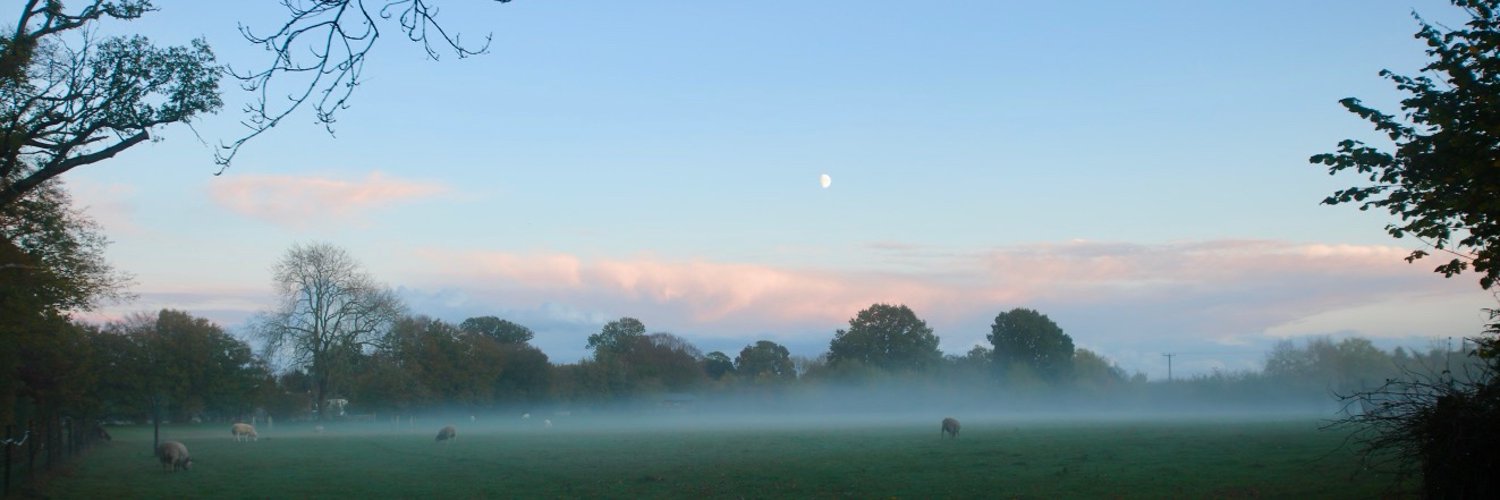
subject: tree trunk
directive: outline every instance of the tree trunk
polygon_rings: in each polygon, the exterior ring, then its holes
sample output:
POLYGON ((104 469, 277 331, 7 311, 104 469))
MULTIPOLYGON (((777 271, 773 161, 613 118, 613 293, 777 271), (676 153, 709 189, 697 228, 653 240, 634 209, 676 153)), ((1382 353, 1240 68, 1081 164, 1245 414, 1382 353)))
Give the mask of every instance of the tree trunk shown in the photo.
POLYGON ((324 411, 326 398, 325 394, 327 386, 327 375, 320 373, 317 378, 316 387, 316 394, 315 409, 318 421, 322 421, 327 420, 324 411))

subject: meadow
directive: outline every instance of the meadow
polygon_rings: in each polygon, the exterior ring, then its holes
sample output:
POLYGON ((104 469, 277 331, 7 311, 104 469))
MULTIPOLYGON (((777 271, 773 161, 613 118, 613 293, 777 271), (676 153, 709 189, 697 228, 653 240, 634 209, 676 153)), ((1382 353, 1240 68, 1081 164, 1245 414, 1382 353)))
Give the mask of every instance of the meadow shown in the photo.
POLYGON ((716 419, 677 414, 627 422, 605 416, 555 417, 553 429, 542 428, 541 418, 419 419, 414 423, 328 424, 324 433, 315 433, 310 422, 261 427, 258 442, 234 442, 228 424, 163 426, 162 438, 183 441, 192 452, 195 467, 189 472, 166 473, 150 454, 152 435, 150 426, 111 427, 114 440, 96 447, 49 482, 41 493, 60 498, 210 497, 214 498, 423 497, 479 498, 564 497, 679 498, 683 497, 1032 498, 1247 498, 1372 498, 1392 495, 1390 479, 1370 473, 1354 474, 1360 466, 1342 433, 1318 430, 1321 421, 1311 418, 1108 419, 1034 418, 968 418, 958 439, 940 438, 938 418, 849 419, 826 417, 808 420, 765 418, 716 419), (446 422, 458 426, 458 438, 447 444, 434 442, 435 431, 446 422))

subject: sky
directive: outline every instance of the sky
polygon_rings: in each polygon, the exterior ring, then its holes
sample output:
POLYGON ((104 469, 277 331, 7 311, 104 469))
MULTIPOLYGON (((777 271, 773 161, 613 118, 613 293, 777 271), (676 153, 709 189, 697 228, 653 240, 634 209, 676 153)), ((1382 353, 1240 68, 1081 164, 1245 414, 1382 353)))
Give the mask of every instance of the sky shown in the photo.
MULTIPOLYGON (((157 140, 65 175, 69 189, 112 239, 106 258, 133 276, 136 298, 86 315, 97 321, 164 307, 189 311, 244 335, 247 318, 274 306, 270 268, 294 243, 325 242, 345 248, 377 279, 396 289, 412 312, 455 321, 494 314, 533 328, 537 344, 556 364, 586 357, 585 338, 623 315, 731 356, 760 338, 783 343, 796 355, 817 356, 858 311, 878 302, 907 304, 936 331, 945 354, 962 354, 985 340, 996 314, 1023 306, 1045 313, 1081 346, 1154 379, 1166 378, 1168 352, 1177 376, 1259 368, 1277 340, 1362 335, 1384 346, 1426 347, 1478 332, 1494 299, 1471 274, 1448 280, 1430 271, 1437 261, 1403 262, 1418 242, 1386 236, 1387 214, 1319 205, 1325 196, 1362 179, 1330 176, 1306 160, 1348 138, 1380 140, 1336 101, 1352 96, 1392 113, 1402 97, 1377 72, 1416 73, 1425 61, 1413 11, 1434 22, 1461 23, 1461 14, 1443 2, 1366 0, 1231 2, 768 1, 740 2, 519 0, 507 3, 437 0, 445 26, 475 41, 494 35, 486 55, 432 61, 388 24, 331 136, 306 111, 245 146, 232 168, 217 177, 210 144, 237 135, 246 95, 226 80, 223 112, 155 133, 157 140)), ((266 64, 268 54, 238 37, 237 24, 265 32, 283 15, 277 3, 158 0, 159 11, 135 22, 105 24, 100 33, 141 33, 164 45, 205 37, 224 64, 247 69, 266 64)))

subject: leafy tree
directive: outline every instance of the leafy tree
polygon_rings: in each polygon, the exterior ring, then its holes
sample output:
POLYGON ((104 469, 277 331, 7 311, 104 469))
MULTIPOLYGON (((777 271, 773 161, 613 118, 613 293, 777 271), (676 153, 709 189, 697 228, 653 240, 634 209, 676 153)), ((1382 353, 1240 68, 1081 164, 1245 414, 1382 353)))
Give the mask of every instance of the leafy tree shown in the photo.
MULTIPOLYGON (((1492 289, 1500 275, 1497 244, 1500 239, 1500 170, 1494 162, 1500 147, 1500 108, 1494 104, 1500 100, 1500 0, 1451 0, 1470 16, 1460 30, 1429 24, 1418 17, 1420 28, 1415 37, 1425 42, 1430 61, 1416 77, 1381 71, 1404 94, 1401 118, 1365 106, 1357 98, 1344 98, 1341 105, 1369 122, 1392 142, 1389 150, 1352 139, 1341 141, 1336 152, 1311 156, 1310 162, 1326 166, 1332 176, 1349 170, 1373 183, 1340 190, 1323 200, 1328 205, 1355 203, 1361 210, 1382 209, 1400 219, 1385 226, 1388 233, 1397 238, 1412 236, 1449 260, 1434 269, 1449 278, 1472 268, 1484 289, 1492 289)), ((1500 489, 1500 477, 1492 473, 1500 463, 1500 436, 1493 424, 1500 419, 1500 322, 1488 325, 1474 353, 1487 362, 1481 377, 1457 378, 1450 371, 1436 379, 1409 378, 1392 380, 1379 389, 1352 394, 1349 399, 1397 410, 1366 412, 1348 421, 1376 431, 1379 438, 1367 441, 1367 457, 1394 450, 1405 465, 1420 463, 1426 495, 1434 497, 1478 497, 1500 489)), ((1405 259, 1410 263, 1432 254, 1425 248, 1411 252, 1405 259)), ((1500 314, 1491 310, 1492 321, 1500 314)))
POLYGON ((596 356, 605 356, 624 353, 639 344, 645 335, 646 328, 638 319, 627 317, 622 317, 603 326, 600 333, 590 335, 587 340, 587 349, 595 351, 596 356))
POLYGON ((635 338, 635 345, 617 358, 625 370, 628 392, 638 394, 658 392, 662 390, 675 391, 685 391, 698 386, 705 376, 699 365, 702 354, 697 348, 684 339, 673 334, 660 332, 635 338))
POLYGON ((1124 370, 1106 358, 1087 349, 1078 348, 1074 351, 1073 364, 1073 375, 1075 383, 1081 388, 1098 391, 1109 390, 1124 384, 1128 377, 1124 370))
POLYGON ((735 368, 734 362, 724 353, 720 351, 715 351, 706 355, 704 361, 704 372, 711 378, 715 380, 721 379, 724 375, 733 373, 735 368))
POLYGON ((987 337, 993 346, 993 354, 997 368, 1008 371, 1017 366, 1026 367, 1047 380, 1056 382, 1071 374, 1074 352, 1074 345, 1070 336, 1045 315, 1031 309, 1018 308, 998 314, 992 325, 992 331, 987 337))
POLYGON ((0 37, 0 143, 0 207, 11 205, 45 182, 75 168, 103 161, 151 138, 152 131, 171 124, 185 123, 202 114, 212 113, 222 106, 218 85, 221 72, 209 47, 200 39, 187 46, 159 48, 142 36, 112 37, 94 41, 82 34, 80 42, 69 44, 61 40, 67 32, 90 33, 92 24, 104 18, 132 20, 153 9, 149 0, 96 0, 75 13, 66 13, 60 2, 53 0, 26 0, 13 33, 0 37))
POLYGON ((146 401, 158 397, 163 398, 168 412, 175 421, 185 421, 193 417, 227 418, 250 413, 252 399, 265 374, 264 366, 253 357, 249 346, 225 332, 216 324, 180 311, 165 309, 152 316, 136 316, 113 328, 131 341, 135 354, 127 356, 121 366, 140 371, 133 378, 143 385, 132 388, 130 397, 139 401, 146 401))
POLYGON ((30 400, 44 395, 26 381, 42 382, 38 377, 22 375, 19 370, 41 370, 32 374, 50 380, 58 370, 43 367, 48 359, 71 363, 66 345, 76 342, 78 334, 67 318, 70 313, 89 310, 104 301, 127 296, 124 290, 129 278, 110 267, 102 255, 107 241, 91 218, 72 207, 67 194, 56 180, 41 186, 11 205, 0 206, 0 340, 0 412, 0 420, 10 420, 20 397, 30 400), (51 357, 53 351, 62 357, 51 357))
POLYGON ((521 344, 527 343, 534 338, 534 333, 527 327, 493 316, 483 316, 465 319, 459 326, 460 330, 483 335, 502 343, 521 344))
POLYGON ((293 367, 306 368, 313 380, 316 411, 320 420, 326 416, 323 410, 332 383, 345 373, 352 362, 363 350, 379 346, 388 327, 400 317, 403 307, 392 291, 378 284, 343 250, 328 244, 293 245, 273 270, 279 305, 277 309, 261 315, 257 320, 257 329, 266 342, 267 352, 288 355, 293 367))
POLYGON ((790 357, 789 350, 785 347, 769 340, 759 340, 755 344, 746 346, 735 359, 735 367, 737 372, 757 380, 782 381, 796 379, 796 372, 790 357))
POLYGON ((903 305, 874 304, 851 319, 849 328, 837 330, 830 344, 829 363, 835 366, 853 362, 891 372, 912 370, 917 371, 932 367, 942 359, 938 347, 939 339, 923 320, 919 319, 911 309, 903 305))

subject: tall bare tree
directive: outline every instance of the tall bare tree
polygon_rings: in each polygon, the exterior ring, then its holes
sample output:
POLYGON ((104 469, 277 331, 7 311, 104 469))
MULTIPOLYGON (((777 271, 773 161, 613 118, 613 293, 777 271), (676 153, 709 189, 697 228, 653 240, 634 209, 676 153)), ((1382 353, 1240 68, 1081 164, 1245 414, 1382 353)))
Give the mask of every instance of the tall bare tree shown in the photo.
POLYGON ((312 378, 318 419, 326 417, 324 409, 330 390, 355 355, 381 345, 389 328, 403 313, 403 305, 390 289, 378 283, 344 250, 327 243, 293 245, 272 271, 279 301, 278 309, 260 316, 257 327, 266 342, 267 354, 286 356, 292 366, 305 368, 312 378))

